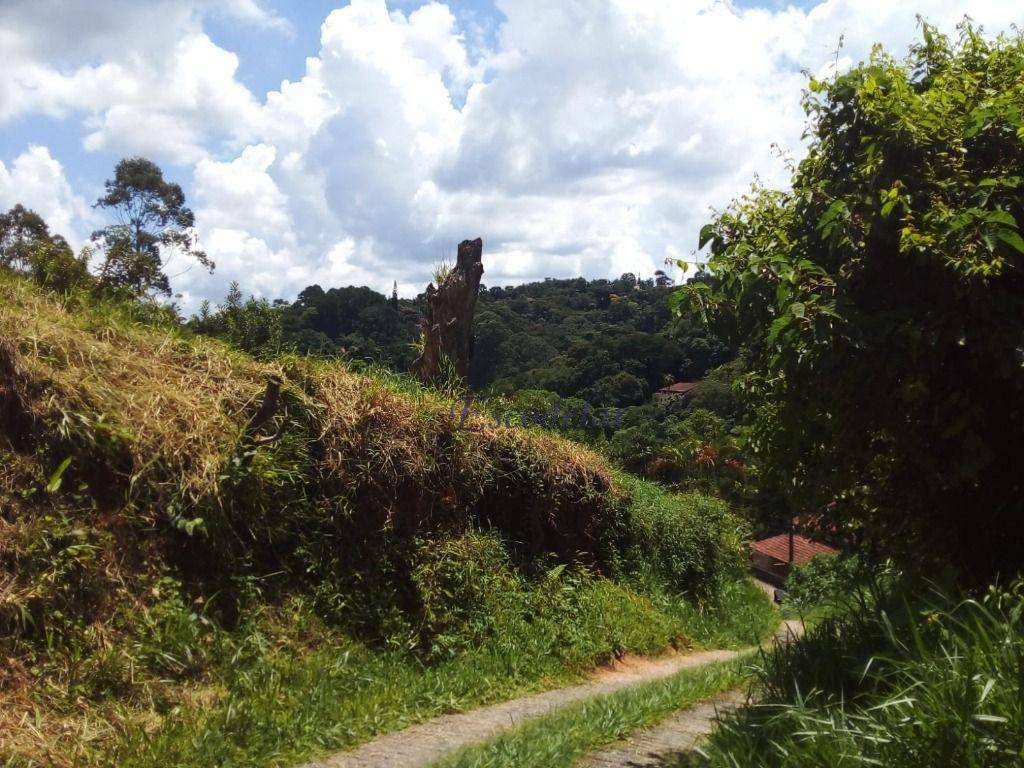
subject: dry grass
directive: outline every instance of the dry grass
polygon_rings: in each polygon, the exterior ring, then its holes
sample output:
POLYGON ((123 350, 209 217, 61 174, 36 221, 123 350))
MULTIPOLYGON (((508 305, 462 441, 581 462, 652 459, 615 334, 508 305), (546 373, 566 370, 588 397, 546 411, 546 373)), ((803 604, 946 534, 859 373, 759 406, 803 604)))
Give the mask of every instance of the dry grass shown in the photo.
POLYGON ((384 383, 349 371, 342 365, 293 360, 282 370, 231 351, 219 343, 137 325, 110 310, 65 311, 59 303, 17 280, 5 279, 0 285, 0 339, 8 340, 36 429, 33 442, 53 447, 57 435, 74 438, 100 422, 121 439, 130 458, 126 503, 144 492, 159 498, 175 497, 197 504, 221 493, 221 475, 271 375, 284 375, 291 404, 314 418, 321 478, 348 484, 354 479, 376 487, 398 507, 406 501, 402 486, 411 482, 428 489, 431 506, 450 506, 485 497, 490 487, 532 476, 544 486, 524 489, 528 495, 546 499, 544 514, 553 525, 561 514, 572 515, 574 504, 593 504, 612 489, 610 475, 595 454, 555 437, 478 422, 479 433, 456 432, 451 414, 452 403, 430 392, 396 391, 384 383))
MULTIPOLYGON (((79 754, 103 752, 92 746, 167 720, 156 714, 192 711, 218 696, 214 676, 240 670, 235 653, 251 654, 253 669, 265 669, 267 626, 255 624, 295 597, 318 624, 310 642, 348 643, 353 637, 402 655, 437 647, 425 620, 427 598, 413 575, 425 542, 487 530, 498 533, 525 581, 551 572, 565 583, 550 598, 582 595, 572 627, 553 620, 544 639, 535 624, 522 623, 521 647, 557 648, 587 664, 621 641, 631 648, 668 641, 677 626, 646 600, 633 612, 650 618, 614 628, 603 601, 627 613, 633 594, 627 586, 591 582, 595 572, 613 575, 631 557, 645 573, 635 581, 703 595, 739 555, 725 510, 666 499, 644 511, 634 509, 642 496, 588 449, 537 430, 503 427, 475 418, 459 431, 459 405, 398 375, 358 375, 341 364, 292 357, 264 365, 219 343, 136 318, 140 308, 55 297, 0 271, 0 734, 0 763, 9 755, 30 755, 40 764, 71 765, 79 754), (282 381, 278 408, 258 429, 251 428, 271 376, 282 381), (662 563, 702 560, 665 576, 662 563), (558 562, 584 564, 578 574, 550 568, 558 562)), ((464 676, 486 690, 488 672, 469 662, 449 674, 457 690, 464 676)), ((290 649, 304 645, 293 620, 284 636, 290 649)), ((308 726, 312 732, 333 710, 325 704, 308 726)), ((396 714, 406 706, 404 693, 395 700, 396 714)), ((508 690, 524 683, 512 674, 508 690)))
POLYGON ((214 491, 225 457, 238 438, 245 411, 262 391, 269 368, 215 343, 152 330, 119 316, 115 309, 74 312, 65 311, 59 303, 19 281, 7 280, 0 284, 0 338, 7 339, 15 354, 14 364, 27 381, 33 395, 28 404, 34 417, 47 432, 77 429, 76 416, 104 419, 128 434, 134 469, 132 480, 139 486, 151 481, 166 483, 172 475, 176 488, 195 500, 214 491), (158 467, 163 476, 151 474, 158 467))
POLYGON ((214 342, 136 322, 122 305, 70 306, 7 274, 0 279, 0 387, 6 395, 0 417, 0 448, 6 464, 0 475, 0 518, 9 529, 0 545, 0 624, 27 630, 58 604, 91 620, 112 607, 102 594, 161 563, 175 563, 196 579, 227 578, 244 569, 335 581, 384 556, 375 577, 402 580, 404 541, 484 527, 499 528, 530 557, 548 553, 601 566, 612 555, 624 502, 602 460, 587 450, 547 434, 473 421, 476 431, 458 431, 452 401, 398 378, 364 376, 339 365, 296 358, 267 366, 214 342), (283 379, 280 407, 258 436, 277 438, 254 448, 245 433, 271 375, 283 379), (67 538, 81 538, 73 563, 66 562, 67 538), (63 510, 61 525, 41 522, 52 509, 63 510), (334 550, 355 547, 359 552, 339 555, 334 550))

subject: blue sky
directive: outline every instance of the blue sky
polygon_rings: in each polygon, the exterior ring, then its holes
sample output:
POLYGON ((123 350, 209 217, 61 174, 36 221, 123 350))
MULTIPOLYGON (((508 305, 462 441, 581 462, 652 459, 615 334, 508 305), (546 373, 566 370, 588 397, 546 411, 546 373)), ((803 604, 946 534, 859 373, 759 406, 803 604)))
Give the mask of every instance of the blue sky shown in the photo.
POLYGON ((783 186, 787 175, 773 144, 799 157, 804 119, 798 102, 806 71, 825 74, 838 61, 845 68, 863 59, 876 41, 900 52, 915 38, 918 11, 948 32, 966 13, 994 32, 1024 21, 1022 9, 1004 0, 921 0, 914 5, 878 0, 807 0, 797 3, 713 0, 450 0, 443 2, 224 0, 6 0, 0 6, 0 49, 8 72, 0 83, 0 207, 28 203, 79 246, 103 220, 90 206, 120 156, 149 155, 186 189, 202 244, 219 265, 213 276, 191 269, 173 281, 186 309, 205 297, 217 301, 231 279, 257 295, 290 297, 307 284, 366 284, 386 292, 395 280, 405 295, 421 290, 433 266, 467 236, 485 238, 485 284, 506 284, 550 276, 650 274, 668 259, 688 258, 710 208, 724 206, 756 177, 783 186))

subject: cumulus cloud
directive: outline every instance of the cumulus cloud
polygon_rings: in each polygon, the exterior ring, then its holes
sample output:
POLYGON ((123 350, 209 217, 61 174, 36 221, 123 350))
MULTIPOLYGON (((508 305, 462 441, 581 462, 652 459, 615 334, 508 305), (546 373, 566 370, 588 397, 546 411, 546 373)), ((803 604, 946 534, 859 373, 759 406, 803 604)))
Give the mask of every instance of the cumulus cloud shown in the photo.
POLYGON ((5 53, 5 76, 0 85, 0 124, 28 114, 83 119, 87 132, 82 141, 86 150, 110 149, 124 153, 142 153, 177 162, 192 163, 208 155, 208 143, 226 136, 239 141, 247 139, 248 126, 259 105, 248 89, 237 80, 238 56, 215 45, 202 30, 202 19, 212 13, 225 14, 258 26, 288 28, 288 24, 253 0, 232 0, 220 3, 203 0, 159 0, 149 3, 120 0, 89 2, 82 0, 10 0, 0 6, 0 47, 5 53))
MULTIPOLYGON (((481 35, 475 19, 460 18, 444 3, 388 5, 384 0, 353 0, 323 20, 319 51, 310 51, 303 76, 256 100, 237 80, 238 57, 214 44, 201 28, 212 3, 163 0, 148 4, 112 0, 99 4, 111 27, 82 42, 69 33, 65 58, 41 54, 38 28, 18 29, 16 76, 0 83, 0 117, 31 111, 85 115, 85 147, 159 154, 193 164, 197 222, 204 245, 219 265, 214 277, 189 272, 176 283, 192 296, 220 297, 229 279, 265 296, 292 295, 306 284, 364 283, 386 292, 394 279, 411 291, 427 281, 431 266, 466 237, 485 237, 485 283, 498 284, 566 275, 615 276, 626 271, 648 276, 667 259, 690 254, 710 206, 722 206, 759 176, 768 184, 784 184, 788 174, 774 144, 799 157, 804 119, 799 102, 805 74, 861 61, 877 41, 899 54, 918 36, 915 14, 900 4, 875 0, 824 0, 804 9, 766 1, 766 8, 742 8, 727 0, 571 0, 495 0, 503 20, 495 35, 481 35), (141 26, 130 53, 113 55, 104 34, 120 39, 141 26), (159 16, 161 35, 149 28, 159 16)), ((1024 19, 1020 5, 999 0, 920 0, 916 10, 948 32, 967 13, 994 32, 1024 19)), ((279 26, 279 19, 251 0, 234 0, 222 10, 261 26, 279 26)))
POLYGON ((9 169, 0 161, 0 209, 6 210, 19 203, 39 213, 48 223, 52 232, 66 236, 73 245, 80 246, 89 234, 81 229, 95 220, 94 214, 87 202, 72 191, 60 162, 52 156, 48 148, 41 146, 31 146, 16 158, 9 169))

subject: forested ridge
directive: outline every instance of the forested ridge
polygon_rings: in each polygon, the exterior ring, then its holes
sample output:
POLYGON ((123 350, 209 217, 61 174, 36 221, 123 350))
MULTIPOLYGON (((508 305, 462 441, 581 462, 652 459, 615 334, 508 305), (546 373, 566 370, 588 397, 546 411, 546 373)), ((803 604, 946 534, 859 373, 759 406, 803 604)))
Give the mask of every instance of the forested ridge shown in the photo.
MULTIPOLYGON (((475 318, 475 347, 468 382, 475 390, 507 395, 523 389, 543 390, 584 400, 597 407, 640 405, 658 388, 677 380, 701 380, 709 369, 727 362, 735 352, 696 323, 678 319, 670 310, 671 281, 662 276, 645 280, 628 273, 616 279, 552 279, 510 287, 481 286, 475 318)), ((381 364, 396 371, 408 371, 416 354, 423 308, 423 294, 413 299, 390 298, 367 287, 322 287, 314 284, 301 291, 294 302, 245 299, 236 285, 217 307, 204 306, 191 323, 198 332, 229 337, 256 353, 281 350, 381 364)))

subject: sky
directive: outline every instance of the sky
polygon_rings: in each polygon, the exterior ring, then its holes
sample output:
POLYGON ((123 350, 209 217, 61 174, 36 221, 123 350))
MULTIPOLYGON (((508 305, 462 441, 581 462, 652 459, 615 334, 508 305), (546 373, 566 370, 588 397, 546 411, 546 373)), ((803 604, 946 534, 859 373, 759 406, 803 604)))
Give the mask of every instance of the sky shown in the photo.
POLYGON ((23 202, 79 248, 105 220, 92 206, 119 158, 140 155, 152 159, 187 192, 201 245, 218 265, 212 275, 179 259, 167 267, 182 307, 192 311, 204 297, 217 304, 232 279, 253 295, 289 299, 307 285, 365 285, 410 297, 423 290, 436 263, 453 257, 459 240, 483 237, 486 285, 506 285, 552 277, 615 277, 627 271, 648 278, 668 260, 693 259, 700 226, 754 181, 785 187, 787 159, 803 155, 805 119, 799 103, 807 73, 824 76, 862 61, 876 42, 901 55, 918 36, 918 13, 947 33, 967 14, 992 34, 1024 22, 1024 5, 1008 0, 804 0, 559 0, 355 0, 345 3, 316 0, 0 0, 0 209, 23 202))

